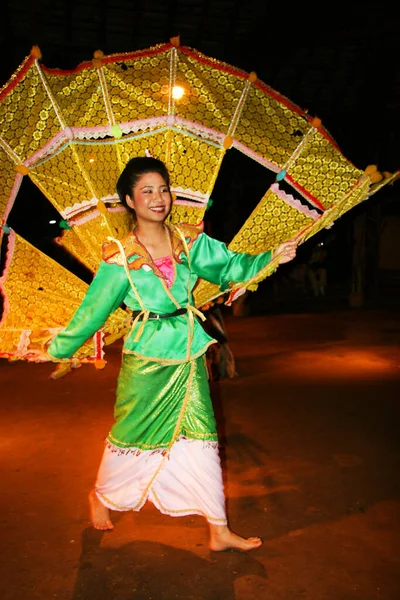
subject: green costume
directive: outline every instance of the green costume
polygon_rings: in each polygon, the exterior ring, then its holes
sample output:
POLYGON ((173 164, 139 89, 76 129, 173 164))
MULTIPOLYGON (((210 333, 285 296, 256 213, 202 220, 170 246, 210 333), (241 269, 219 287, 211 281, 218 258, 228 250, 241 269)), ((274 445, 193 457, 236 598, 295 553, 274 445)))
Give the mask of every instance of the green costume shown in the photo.
MULTIPOLYGON (((240 282, 251 278, 269 262, 272 253, 268 252, 255 256, 230 252, 225 244, 209 237, 197 227, 183 226, 170 230, 171 247, 174 258, 175 277, 170 290, 167 286, 164 277, 133 232, 122 243, 134 289, 125 268, 120 246, 113 242, 103 246, 103 261, 82 303, 69 324, 54 340, 48 348, 49 354, 56 358, 72 357, 75 351, 103 325, 109 315, 123 303, 134 312, 144 309, 156 314, 173 313, 179 307, 193 307, 192 291, 199 276, 225 289, 230 281, 240 282), (185 245, 179 231, 185 236, 185 245)), ((169 318, 150 318, 145 322, 145 313, 138 319, 125 338, 123 350, 124 356, 117 394, 116 421, 109 440, 120 447, 152 448, 160 446, 167 447, 172 440, 169 426, 170 435, 165 435, 165 414, 171 411, 171 406, 162 405, 166 398, 174 399, 179 392, 172 384, 183 363, 196 363, 196 374, 193 395, 194 411, 199 404, 195 398, 205 396, 208 414, 213 415, 204 371, 195 360, 203 355, 214 341, 204 330, 190 308, 187 313, 169 318), (134 390, 136 395, 130 406, 127 400, 128 389, 134 390), (138 425, 138 414, 148 423, 148 428, 138 425), (152 384, 164 390, 161 398, 152 384), (152 391, 145 393, 150 380, 152 391), (137 393, 144 405, 138 406, 137 393), (127 371, 134 375, 131 380, 127 371)), ((182 424, 182 431, 175 432, 175 437, 183 434, 197 439, 207 437, 207 432, 216 435, 213 418, 193 417, 192 426, 182 424)), ((173 421, 178 419, 181 403, 177 403, 175 411, 168 416, 173 421)), ((194 376, 187 368, 186 380, 194 376)), ((185 419, 189 419, 190 409, 188 405, 185 419)))
MULTIPOLYGON (((75 351, 104 324, 108 316, 123 303, 133 311, 132 326, 124 341, 122 367, 119 375, 115 409, 115 421, 107 439, 107 447, 116 455, 151 453, 169 454, 173 445, 181 439, 217 445, 217 433, 209 391, 204 355, 209 345, 215 341, 205 332, 197 318, 199 312, 194 309, 192 291, 199 277, 217 284, 224 290, 230 281, 241 282, 250 279, 270 262, 271 252, 266 252, 256 256, 235 253, 227 249, 226 245, 207 236, 197 227, 181 226, 168 229, 175 273, 172 283, 167 280, 133 232, 120 242, 114 241, 103 246, 103 261, 82 303, 69 324, 53 341, 47 351, 55 358, 72 357, 75 351), (161 319, 156 316, 175 312, 185 308, 182 314, 161 319)), ((133 500, 117 500, 103 485, 99 495, 105 504, 114 509, 139 509, 153 490, 151 486, 161 467, 157 467, 157 471, 133 500)), ((209 516, 204 508, 179 511, 183 514, 197 513, 209 516)), ((170 514, 180 512, 172 509, 164 509, 170 514)))

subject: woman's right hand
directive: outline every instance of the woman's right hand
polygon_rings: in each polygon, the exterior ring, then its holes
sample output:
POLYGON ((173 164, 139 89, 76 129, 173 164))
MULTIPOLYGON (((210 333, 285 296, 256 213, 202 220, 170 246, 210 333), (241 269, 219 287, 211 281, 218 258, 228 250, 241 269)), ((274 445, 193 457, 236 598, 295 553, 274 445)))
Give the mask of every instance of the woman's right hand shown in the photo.
POLYGON ((48 353, 41 350, 31 349, 33 350, 29 350, 26 354, 24 354, 22 358, 23 358, 30 362, 51 362, 54 360, 53 359, 48 353))

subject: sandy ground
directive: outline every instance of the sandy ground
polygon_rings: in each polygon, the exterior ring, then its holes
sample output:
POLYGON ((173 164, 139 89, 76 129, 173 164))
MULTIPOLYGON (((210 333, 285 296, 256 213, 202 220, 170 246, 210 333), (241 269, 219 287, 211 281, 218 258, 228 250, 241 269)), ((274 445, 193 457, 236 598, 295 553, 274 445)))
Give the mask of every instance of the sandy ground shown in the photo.
POLYGON ((115 531, 103 534, 89 528, 87 494, 93 482, 111 421, 120 349, 118 344, 107 350, 107 367, 100 372, 88 365, 59 380, 50 380, 51 365, 0 362, 1 420, 0 459, 2 463, 0 593, 1 600, 84 600, 254 600, 400 600, 400 379, 400 318, 392 312, 356 310, 333 313, 285 315, 227 319, 227 325, 239 375, 236 379, 211 384, 220 430, 229 515, 232 528, 241 534, 263 536, 264 546, 250 554, 210 553, 207 547, 207 526, 201 517, 172 518, 160 514, 148 503, 141 512, 114 515, 115 531))

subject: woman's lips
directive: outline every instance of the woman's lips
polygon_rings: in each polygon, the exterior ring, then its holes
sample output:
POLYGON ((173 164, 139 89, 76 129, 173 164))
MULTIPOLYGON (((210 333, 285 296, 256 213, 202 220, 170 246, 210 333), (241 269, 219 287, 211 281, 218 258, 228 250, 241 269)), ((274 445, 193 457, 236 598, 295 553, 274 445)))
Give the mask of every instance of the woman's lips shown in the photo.
POLYGON ((160 213, 165 211, 165 206, 153 206, 155 207, 151 207, 148 209, 154 212, 160 213))

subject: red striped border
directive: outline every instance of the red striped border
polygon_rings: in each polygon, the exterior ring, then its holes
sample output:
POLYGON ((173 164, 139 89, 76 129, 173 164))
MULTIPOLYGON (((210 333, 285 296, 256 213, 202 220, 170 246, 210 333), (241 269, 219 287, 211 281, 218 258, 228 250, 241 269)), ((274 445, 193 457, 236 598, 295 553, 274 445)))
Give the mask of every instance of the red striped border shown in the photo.
POLYGON ((21 81, 31 67, 35 60, 33 56, 28 56, 23 63, 19 66, 10 79, 3 87, 0 92, 0 101, 2 101, 5 96, 15 88, 17 84, 21 81))

